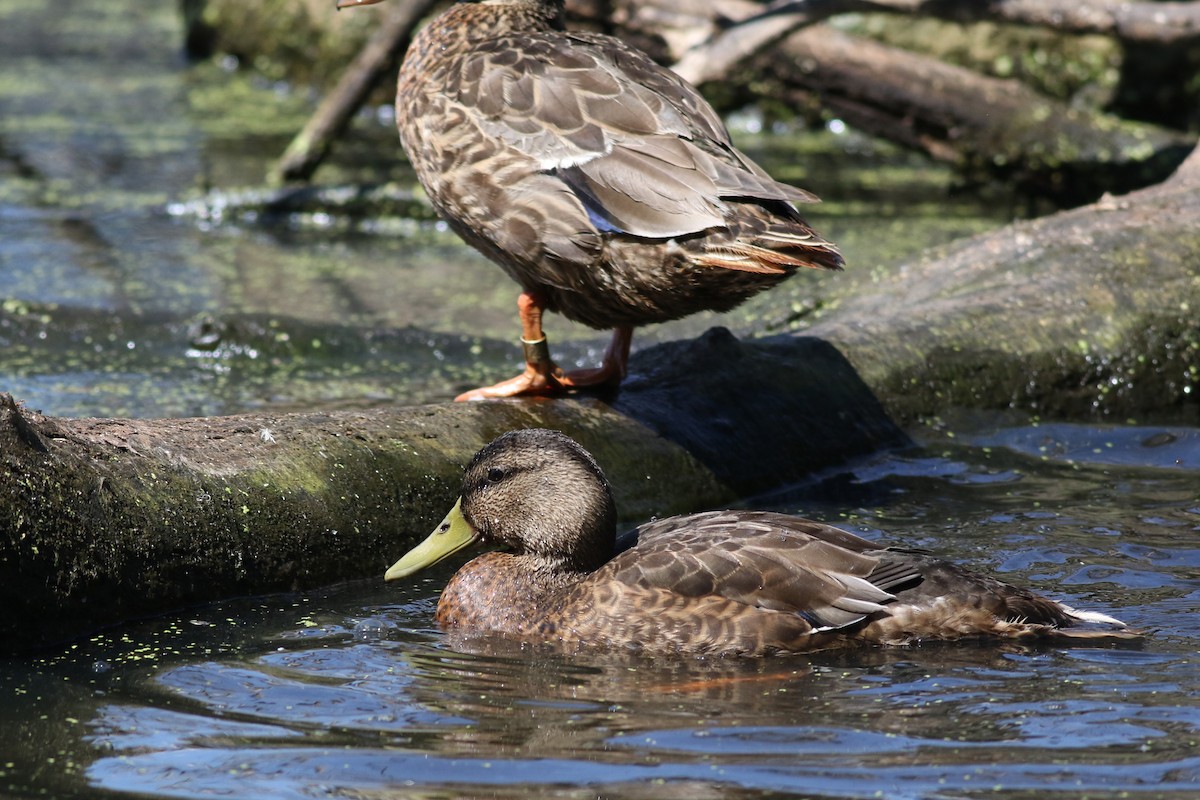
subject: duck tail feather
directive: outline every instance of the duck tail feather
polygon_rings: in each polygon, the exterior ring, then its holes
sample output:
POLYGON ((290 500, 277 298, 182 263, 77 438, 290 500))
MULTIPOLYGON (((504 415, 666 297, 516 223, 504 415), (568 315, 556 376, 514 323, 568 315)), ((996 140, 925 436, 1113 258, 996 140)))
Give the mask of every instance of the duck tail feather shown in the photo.
POLYGON ((1102 613, 1076 609, 1064 603, 1059 603, 1063 611, 1069 616, 1081 622, 1109 625, 1120 628, 1124 628, 1128 627, 1126 623, 1116 618, 1102 613))

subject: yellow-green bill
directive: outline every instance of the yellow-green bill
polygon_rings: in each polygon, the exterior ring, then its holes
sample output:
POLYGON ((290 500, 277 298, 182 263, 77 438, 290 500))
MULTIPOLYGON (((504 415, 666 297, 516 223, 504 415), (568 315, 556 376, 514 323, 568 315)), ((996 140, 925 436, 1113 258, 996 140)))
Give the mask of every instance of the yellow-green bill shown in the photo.
POLYGON ((443 520, 426 539, 407 553, 385 572, 385 581, 391 581, 409 576, 422 569, 433 565, 472 544, 477 539, 477 533, 461 514, 461 497, 443 520))

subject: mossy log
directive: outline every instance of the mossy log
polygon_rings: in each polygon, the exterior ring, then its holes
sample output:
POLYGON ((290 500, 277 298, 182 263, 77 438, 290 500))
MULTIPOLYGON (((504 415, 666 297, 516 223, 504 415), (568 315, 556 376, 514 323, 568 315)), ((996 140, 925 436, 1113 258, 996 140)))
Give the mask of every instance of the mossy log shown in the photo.
POLYGON ((901 425, 954 408, 1015 408, 1045 417, 1119 421, 1159 418, 1197 424, 1200 417, 1200 147, 1166 183, 1145 189, 964 240, 890 273, 867 291, 844 299, 804 334, 832 342, 845 356, 901 425))
POLYGON ((719 330, 698 340, 653 349, 641 363, 668 365, 675 375, 621 392, 622 413, 597 400, 535 400, 441 405, 348 412, 240 416, 177 420, 44 418, 0 394, 0 601, 8 611, 0 622, 0 649, 19 649, 79 634, 105 623, 227 597, 313 587, 353 578, 380 578, 388 563, 429 532, 454 501, 466 461, 484 444, 508 429, 541 426, 564 430, 585 445, 606 469, 624 517, 630 521, 717 506, 741 494, 773 488, 849 457, 908 442, 838 352, 815 339, 781 352, 741 343, 719 330), (723 389, 709 385, 718 364, 727 383, 723 389), (671 438, 697 449, 696 458, 671 438))
POLYGON ((626 514, 646 517, 719 502, 731 492, 686 453, 596 402, 459 404, 360 413, 263 415, 177 420, 81 419, 46 418, 23 409, 4 396, 0 409, 0 592, 6 613, 0 624, 0 645, 14 649, 76 635, 104 623, 220 598, 312 587, 352 578, 377 577, 408 545, 428 533, 453 502, 465 462, 482 443, 510 428, 544 424, 572 431, 608 465, 626 514))

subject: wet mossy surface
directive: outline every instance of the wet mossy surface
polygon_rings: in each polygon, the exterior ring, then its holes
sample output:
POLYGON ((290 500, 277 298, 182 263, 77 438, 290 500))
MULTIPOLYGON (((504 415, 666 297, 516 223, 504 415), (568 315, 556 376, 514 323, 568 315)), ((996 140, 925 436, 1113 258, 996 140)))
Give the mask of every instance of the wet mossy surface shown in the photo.
POLYGON ((834 341, 902 426, 948 407, 1007 408, 1062 418, 1105 420, 1157 417, 1196 421, 1198 407, 1196 380, 1200 365, 1200 329, 1194 312, 1200 302, 1200 205, 1193 181, 1174 179, 1161 186, 975 237, 914 263, 882 281, 874 293, 849 298, 806 332, 834 341))

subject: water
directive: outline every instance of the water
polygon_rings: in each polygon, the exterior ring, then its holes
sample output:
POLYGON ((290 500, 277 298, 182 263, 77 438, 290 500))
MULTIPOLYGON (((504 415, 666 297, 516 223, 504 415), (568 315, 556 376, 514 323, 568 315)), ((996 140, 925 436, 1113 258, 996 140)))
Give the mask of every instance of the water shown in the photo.
POLYGON ((649 658, 600 652, 564 656, 549 650, 458 640, 431 628, 437 594, 452 566, 398 587, 371 580, 314 593, 243 600, 123 626, 30 662, 6 663, 3 710, 7 765, 0 783, 10 794, 108 792, 158 797, 689 797, 965 798, 970 797, 1186 797, 1200 790, 1200 485, 1194 467, 1179 467, 1154 444, 1168 436, 1195 441, 1198 432, 1155 430, 1102 461, 1038 453, 1044 447, 1071 454, 1132 430, 1057 426, 991 430, 952 444, 931 435, 919 451, 879 456, 773 499, 769 505, 842 524, 876 540, 924 548, 1081 607, 1113 614, 1148 633, 1141 648, 1058 648, 969 643, 747 660, 649 658))
MULTIPOLYGON (((0 659, 0 793, 8 796, 275 797, 877 797, 902 798, 1185 797, 1200 791, 1200 546, 1200 431, 1141 427, 1098 428, 973 421, 921 432, 921 450, 880 456, 755 503, 840 523, 880 541, 925 548, 1085 608, 1113 614, 1149 633, 1141 649, 1059 649, 965 644, 746 661, 660 660, 470 645, 431 629, 433 608, 449 568, 396 588, 373 579, 306 594, 244 599, 123 625, 36 656, 0 659)), ((178 58, 178 22, 170 5, 0 2, 0 388, 51 414, 152 417, 438 400, 514 369, 513 284, 434 223, 408 224, 406 236, 375 235, 340 221, 208 219, 170 213, 209 190, 256 183, 307 107, 298 93, 178 58)), ((826 196, 812 220, 844 248, 851 268, 838 276, 802 276, 723 321, 741 332, 786 329, 836 291, 852 291, 924 247, 1006 221, 1011 201, 946 196, 950 173, 870 143, 821 134, 787 139, 744 136, 742 141, 773 169, 809 167, 801 182, 826 196)), ((408 179, 397 154, 361 142, 394 142, 394 133, 366 118, 321 180, 408 179)), ((567 362, 594 362, 602 339, 554 319, 553 335, 567 362)), ((697 334, 715 320, 704 316, 640 333, 638 343, 697 334)))

